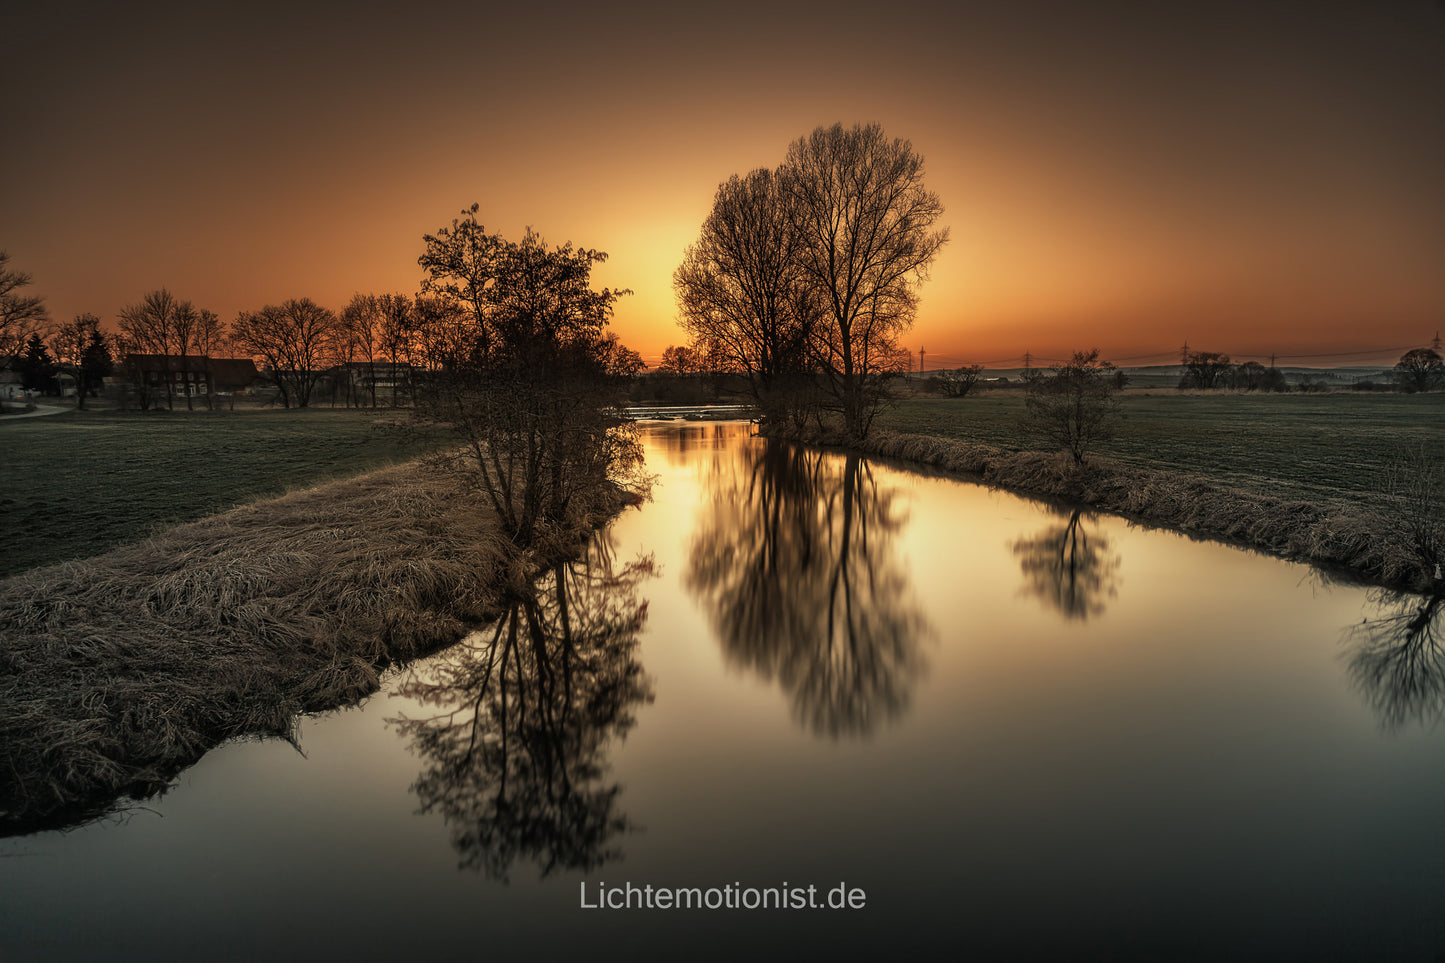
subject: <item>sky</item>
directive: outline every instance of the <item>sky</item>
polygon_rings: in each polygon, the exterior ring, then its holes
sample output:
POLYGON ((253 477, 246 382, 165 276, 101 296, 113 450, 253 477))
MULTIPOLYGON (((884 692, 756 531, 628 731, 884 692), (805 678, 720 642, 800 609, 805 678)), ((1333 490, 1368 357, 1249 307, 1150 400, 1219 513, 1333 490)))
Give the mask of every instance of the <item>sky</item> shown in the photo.
POLYGON ((609 252, 596 282, 630 290, 612 321, 621 339, 653 362, 669 344, 683 343, 670 279, 726 178, 781 163, 791 142, 821 125, 876 123, 924 156, 926 185, 940 196, 951 239, 933 265, 907 343, 933 367, 1057 358, 1092 347, 1125 364, 1176 361, 1180 346, 1313 364, 1390 361, 1445 326, 1445 4, 1429 0, 1138 2, 759 3, 287 4, 192 1, 143 5, 61 2, 0 12, 0 87, 6 103, 0 152, 0 244, 61 321, 91 311, 108 321, 160 286, 223 316, 302 296, 338 310, 357 292, 417 291, 422 240, 476 201, 483 225, 516 240, 531 226, 546 239, 609 252))

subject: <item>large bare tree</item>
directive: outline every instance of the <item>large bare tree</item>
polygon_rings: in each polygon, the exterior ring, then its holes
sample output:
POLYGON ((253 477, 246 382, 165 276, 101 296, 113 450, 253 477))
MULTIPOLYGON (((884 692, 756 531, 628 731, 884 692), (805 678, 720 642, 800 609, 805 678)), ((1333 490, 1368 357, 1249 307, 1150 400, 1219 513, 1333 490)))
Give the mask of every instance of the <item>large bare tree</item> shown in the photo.
POLYGON ((255 312, 241 312, 232 326, 232 340, 240 348, 261 359, 275 381, 285 407, 307 407, 317 383, 331 361, 340 336, 340 323, 336 315, 307 298, 289 300, 278 306, 268 305, 255 312))
POLYGON ((194 410, 194 397, 196 392, 195 361, 193 356, 194 342, 201 320, 201 314, 188 299, 177 303, 172 326, 172 340, 167 350, 173 351, 178 360, 178 366, 188 411, 194 410))
POLYGON ((796 410, 800 386, 809 369, 808 348, 817 313, 799 260, 799 234, 795 231, 777 173, 760 168, 743 177, 734 176, 719 186, 711 213, 703 223, 697 243, 689 247, 673 278, 682 324, 701 355, 720 359, 723 367, 744 373, 756 400, 770 416, 796 410))
MULTIPOLYGON (((205 309, 197 310, 191 341, 192 345, 197 355, 205 359, 208 371, 212 371, 211 362, 220 352, 228 348, 230 339, 227 327, 216 313, 205 309)), ((206 397, 208 409, 214 410, 215 381, 209 385, 206 397)))
POLYGON ((409 367, 406 373, 409 393, 412 387, 409 368, 413 359, 416 338, 417 316, 413 299, 404 294, 387 294, 378 296, 377 301, 381 316, 379 348, 391 365, 392 406, 396 407, 399 402, 398 393, 403 372, 401 365, 405 363, 409 367))
POLYGON ((1407 392, 1429 391, 1445 385, 1445 364, 1437 351, 1427 348, 1417 348, 1406 352, 1395 366, 1395 378, 1401 389, 1407 392))
MULTIPOLYGON (((375 408, 377 404, 376 389, 376 360, 380 350, 381 330, 383 318, 378 298, 374 295, 357 293, 340 314, 341 327, 348 360, 364 364, 367 378, 364 388, 370 407, 375 408)), ((348 404, 351 400, 350 392, 352 380, 348 371, 348 404)))
MULTIPOLYGON (((181 333, 178 326, 178 318, 186 314, 184 337, 188 343, 195 313, 188 301, 180 301, 165 288, 147 293, 139 303, 125 306, 119 314, 119 325, 127 345, 138 354, 150 354, 159 357, 158 363, 164 382, 168 409, 174 408, 174 387, 173 376, 179 356, 187 349, 176 350, 181 333)), ((138 366, 132 375, 144 382, 149 373, 144 366, 138 366)), ((149 397, 149 385, 141 389, 143 399, 149 397)), ((149 406, 143 401, 143 407, 149 406)))
POLYGON ((923 159, 905 139, 888 139, 878 125, 818 128, 791 145, 780 175, 792 229, 799 235, 798 265, 809 281, 825 320, 816 330, 814 350, 849 435, 865 436, 883 398, 883 376, 898 370, 904 356, 897 339, 912 324, 918 301, 917 290, 949 233, 932 229, 944 210, 938 196, 923 187, 923 159))
POLYGON ((27 340, 49 321, 49 315, 41 297, 21 294, 20 289, 29 285, 33 279, 30 274, 10 269, 8 252, 0 251, 0 362, 8 361, 21 353, 27 340))

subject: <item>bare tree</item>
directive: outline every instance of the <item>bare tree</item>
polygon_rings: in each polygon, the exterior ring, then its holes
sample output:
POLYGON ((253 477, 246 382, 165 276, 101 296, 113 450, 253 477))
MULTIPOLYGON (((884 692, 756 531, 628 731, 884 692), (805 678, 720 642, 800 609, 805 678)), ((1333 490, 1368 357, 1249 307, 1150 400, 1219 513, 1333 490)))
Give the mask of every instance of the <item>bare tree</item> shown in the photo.
POLYGON ((20 289, 32 284, 31 274, 10 269, 8 265, 10 257, 6 251, 0 251, 0 361, 7 361, 18 356, 23 350, 28 339, 49 321, 49 315, 42 298, 19 293, 20 289))
POLYGON ((171 342, 167 346, 168 352, 173 352, 177 356, 181 384, 185 395, 186 407, 188 411, 194 410, 194 396, 196 392, 196 375, 192 352, 195 335, 200 322, 200 314, 189 300, 177 301, 171 329, 171 342))
POLYGON ((493 308, 492 289, 495 285, 497 271, 507 242, 498 234, 488 234, 476 217, 480 206, 474 203, 453 221, 450 228, 443 228, 434 235, 424 235, 425 250, 417 261, 426 273, 421 286, 421 294, 464 309, 470 313, 479 353, 484 356, 489 353, 492 331, 488 320, 493 308))
POLYGON ((99 360, 95 349, 95 340, 103 337, 99 330, 99 317, 89 313, 81 313, 70 322, 57 329, 50 346, 55 362, 71 369, 76 379, 78 408, 84 410, 86 396, 96 376, 92 369, 99 360))
POLYGON ((800 238, 787 209, 791 196, 783 191, 778 174, 760 168, 741 178, 735 175, 720 186, 697 243, 689 247, 673 279, 683 326, 692 338, 699 355, 712 355, 722 367, 744 373, 756 401, 772 416, 792 408, 798 382, 807 376, 809 344, 818 317, 799 255, 800 238))
MULTIPOLYGON (((383 317, 379 300, 375 295, 357 293, 341 313, 340 318, 344 341, 348 348, 349 359, 361 362, 364 366, 366 381, 364 388, 372 408, 377 407, 376 386, 376 359, 379 349, 383 317)), ((351 378, 348 371, 348 397, 350 393, 351 378)))
POLYGON ((399 402, 398 393, 404 372, 408 382, 408 393, 412 390, 410 371, 416 337, 417 319, 414 300, 404 294, 387 294, 378 296, 378 306, 382 316, 379 334, 379 348, 390 364, 390 380, 392 392, 391 405, 395 408, 399 402))
POLYGON ((1445 593, 1445 581, 1440 568, 1445 564, 1445 454, 1439 447, 1422 442, 1416 445, 1399 447, 1384 466, 1381 479, 1382 506, 1403 543, 1411 549, 1425 574, 1427 586, 1436 593, 1445 593))
POLYGON ((1216 352, 1192 351, 1185 351, 1182 356, 1183 373, 1178 388, 1193 388, 1209 390, 1225 387, 1229 382, 1233 368, 1229 355, 1216 352))
POLYGON ((308 407, 317 383, 331 359, 340 336, 340 323, 335 314, 306 298, 289 300, 278 306, 268 305, 255 312, 242 312, 233 325, 232 338, 237 346, 263 361, 276 383, 285 407, 308 407))
MULTIPOLYGON (((229 333, 225 324, 216 313, 205 309, 200 309, 197 313, 192 335, 192 344, 196 353, 206 360, 208 374, 212 369, 210 362, 220 352, 228 349, 229 342, 229 333)), ((211 382, 207 389, 207 407, 214 411, 215 384, 211 382)))
POLYGON ((411 334, 410 350, 430 375, 458 370, 473 351, 475 340, 472 335, 473 318, 466 307, 454 301, 433 297, 419 296, 414 303, 415 327, 411 334))
POLYGON ((1282 372, 1274 367, 1266 367, 1258 361, 1248 361, 1239 365, 1232 373, 1232 382, 1234 387, 1242 390, 1276 392, 1289 390, 1282 372))
POLYGON ((982 365, 974 364, 951 370, 940 370, 931 380, 932 387, 945 397, 960 398, 965 397, 978 383, 982 374, 982 365))
POLYGON ((1406 352, 1394 367, 1396 381, 1405 392, 1430 391, 1445 385, 1445 363, 1439 353, 1434 350, 1425 348, 1418 348, 1406 352))
MULTIPOLYGON (((177 341, 177 318, 182 312, 182 303, 189 310, 189 302, 181 302, 166 289, 162 288, 148 293, 138 304, 128 305, 120 311, 119 324, 128 345, 136 352, 156 356, 165 387, 168 410, 174 408, 173 357, 172 351, 177 341)), ((150 375, 147 367, 139 364, 135 372, 143 381, 150 375)), ((143 391, 149 395, 148 385, 143 391)))
POLYGON ((700 373, 704 370, 704 359, 701 353, 686 345, 676 346, 669 345, 662 354, 660 361, 655 370, 659 373, 679 376, 700 373))
POLYGON ((136 342, 123 326, 120 331, 113 334, 110 338, 110 346, 115 365, 125 374, 128 384, 120 396, 122 411, 127 409, 133 399, 143 411, 148 411, 153 401, 153 387, 144 368, 138 363, 138 357, 143 351, 142 347, 136 342))
POLYGON ((1070 361, 1051 369, 1052 375, 1033 377, 1028 381, 1024 427, 1070 453, 1076 465, 1082 464, 1088 451, 1098 442, 1112 437, 1117 417, 1117 402, 1112 398, 1115 391, 1114 365, 1100 360, 1098 348, 1087 352, 1076 352, 1070 361))
POLYGON ((903 358, 897 337, 912 324, 918 301, 917 290, 949 233, 932 229, 944 210, 938 197, 923 186, 923 160, 906 140, 886 138, 879 125, 844 127, 839 124, 819 129, 792 143, 780 175, 791 227, 799 237, 798 263, 824 320, 814 331, 813 349, 850 436, 864 437, 884 398, 883 377, 897 370, 903 358))

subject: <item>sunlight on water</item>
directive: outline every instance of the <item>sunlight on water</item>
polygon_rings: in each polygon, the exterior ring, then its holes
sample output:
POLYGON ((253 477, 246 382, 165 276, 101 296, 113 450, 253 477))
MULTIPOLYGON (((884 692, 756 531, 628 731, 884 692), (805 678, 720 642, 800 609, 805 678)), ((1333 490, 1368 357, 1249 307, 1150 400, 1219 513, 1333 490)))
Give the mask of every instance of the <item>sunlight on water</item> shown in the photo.
POLYGON ((1438 605, 1334 584, 1306 567, 846 455, 765 445, 746 424, 667 424, 644 429, 656 499, 618 519, 586 559, 555 568, 499 623, 403 673, 361 709, 308 722, 300 755, 282 743, 232 744, 205 757, 172 792, 122 823, 5 842, 0 856, 0 957, 150 958, 170 946, 238 960, 274 951, 317 959, 393 958, 427 952, 600 958, 942 952, 983 959, 1429 959, 1445 947, 1445 739, 1439 725, 1445 682, 1438 605), (867 892, 867 908, 854 911, 601 911, 578 906, 582 882, 595 886, 854 886, 867 892))

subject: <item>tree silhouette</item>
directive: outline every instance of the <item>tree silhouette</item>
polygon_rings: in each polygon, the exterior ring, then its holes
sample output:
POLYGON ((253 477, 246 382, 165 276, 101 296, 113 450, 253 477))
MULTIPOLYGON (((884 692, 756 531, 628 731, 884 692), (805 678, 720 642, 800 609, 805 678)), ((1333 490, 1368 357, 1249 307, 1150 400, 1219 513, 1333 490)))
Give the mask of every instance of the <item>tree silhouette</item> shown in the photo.
POLYGON ((596 546, 581 560, 555 566, 533 589, 518 593, 499 620, 407 677, 398 693, 438 709, 432 718, 393 720, 425 765, 412 787, 423 813, 438 812, 448 826, 462 867, 505 881, 518 861, 536 864, 543 878, 558 870, 592 871, 619 855, 616 838, 633 827, 617 805, 622 787, 607 780, 606 747, 632 729, 637 706, 653 701, 651 684, 636 657, 637 638, 648 608, 636 595, 637 583, 652 571, 648 559, 614 571, 608 551, 596 546))
POLYGON ((1182 372, 1179 389, 1192 388, 1210 390, 1224 387, 1229 381, 1234 368, 1228 355, 1216 352, 1192 351, 1185 350, 1182 355, 1182 372))
POLYGON ((1082 620, 1102 614, 1106 606, 1106 600, 1117 595, 1119 557, 1110 551, 1109 540, 1096 533, 1090 535, 1080 509, 1072 509, 1065 524, 1052 526, 1030 538, 1020 540, 1011 545, 1015 556, 1019 558, 1026 585, 1025 590, 1067 618, 1082 620))
MULTIPOLYGON (((119 326, 129 348, 137 353, 151 354, 157 357, 165 390, 167 409, 174 409, 174 381, 172 376, 177 354, 177 318, 185 311, 191 311, 190 303, 181 301, 165 288, 146 293, 140 302, 123 307, 119 315, 119 326)), ((137 366, 134 373, 138 380, 145 382, 143 407, 148 407, 150 391, 147 372, 144 366, 137 366)))
POLYGON ((824 320, 814 330, 813 351, 850 436, 864 437, 883 399, 885 375, 906 370, 906 354, 899 349, 898 336, 911 325, 918 304, 917 289, 949 234, 931 229, 944 210, 938 197, 923 186, 923 160, 906 140, 886 138, 879 125, 845 127, 820 127, 791 145, 781 172, 782 191, 788 200, 785 209, 798 240, 798 264, 824 320))
POLYGON ((983 370, 982 365, 974 364, 950 370, 942 370, 935 373, 929 381, 930 387, 946 397, 962 398, 968 395, 981 379, 983 370))
POLYGON ((602 493, 619 485, 641 487, 641 452, 632 427, 615 413, 626 382, 642 364, 607 331, 615 301, 627 291, 592 288, 590 271, 607 257, 601 251, 549 246, 530 230, 519 244, 485 233, 474 205, 448 227, 424 238, 425 252, 418 261, 428 274, 416 307, 430 359, 427 389, 418 400, 430 417, 453 428, 467 448, 454 462, 493 510, 507 537, 518 547, 537 547, 550 540, 568 540, 602 493))
POLYGON ((794 227, 794 218, 788 208, 793 196, 783 191, 779 174, 760 168, 741 178, 735 175, 720 185, 697 242, 688 248, 673 278, 681 322, 703 355, 711 355, 722 368, 743 373, 755 401, 769 417, 798 417, 810 371, 809 347, 818 319, 817 300, 811 296, 800 258, 801 235, 794 227))
POLYGON ((279 389, 284 407, 308 407, 317 384, 333 357, 342 336, 341 322, 334 313, 307 298, 287 300, 280 305, 267 305, 257 312, 241 312, 232 326, 231 337, 237 347, 262 360, 279 389))
POLYGON ((23 351, 17 362, 17 366, 21 375, 23 387, 28 391, 36 391, 48 393, 56 389, 54 376, 55 364, 49 350, 38 333, 32 332, 23 347, 23 351))
POLYGON ((29 339, 49 321, 49 314, 41 297, 19 293, 32 282, 31 274, 8 268, 10 257, 6 251, 0 251, 0 364, 20 355, 29 339))
POLYGON ((663 352, 660 360, 655 370, 659 373, 680 376, 700 373, 705 370, 704 359, 700 353, 685 345, 681 346, 669 345, 663 352))
POLYGON ((1115 369, 1111 363, 1100 360, 1098 349, 1087 352, 1076 352, 1070 361, 1050 369, 1053 374, 1046 376, 1034 374, 1027 381, 1025 427, 1070 454, 1076 465, 1082 464, 1088 452, 1099 442, 1112 438, 1118 419, 1118 406, 1113 397, 1116 390, 1115 369))
POLYGON ((1445 362, 1437 351, 1425 348, 1416 348, 1405 353, 1394 367, 1396 381, 1405 392, 1430 391, 1445 385, 1445 362))
POLYGON ((711 507, 692 543, 686 585, 705 602, 728 660, 779 684, 791 699, 795 720, 812 731, 831 736, 866 736, 907 709, 914 685, 925 668, 918 643, 930 631, 889 541, 905 521, 894 490, 882 488, 864 458, 826 454, 776 442, 758 443, 734 459, 715 462, 707 502, 711 507))
POLYGON ((52 346, 56 362, 69 368, 75 374, 78 408, 84 410, 86 398, 109 372, 109 353, 99 327, 100 319, 95 314, 81 313, 70 322, 58 328, 52 340, 52 346))

